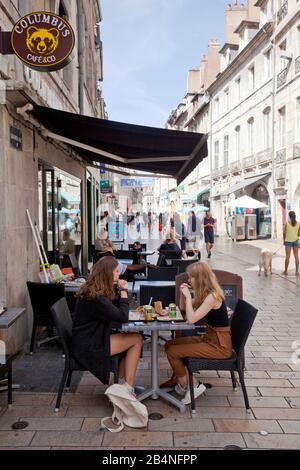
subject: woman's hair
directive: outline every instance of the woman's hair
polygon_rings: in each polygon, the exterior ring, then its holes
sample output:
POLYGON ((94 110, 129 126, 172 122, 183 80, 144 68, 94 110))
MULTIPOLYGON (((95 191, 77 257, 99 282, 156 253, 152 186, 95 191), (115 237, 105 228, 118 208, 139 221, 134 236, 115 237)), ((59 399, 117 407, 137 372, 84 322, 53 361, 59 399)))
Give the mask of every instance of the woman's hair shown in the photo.
POLYGON ((106 297, 110 300, 114 300, 115 294, 114 289, 113 272, 118 266, 118 262, 114 257, 110 256, 105 256, 96 262, 88 279, 80 289, 76 295, 76 297, 80 299, 91 300, 97 300, 98 296, 102 295, 106 297))
POLYGON ((291 221, 291 225, 294 226, 297 224, 296 217, 296 215, 294 211, 290 211, 289 214, 288 214, 291 221))
POLYGON ((111 251, 112 252, 114 248, 112 241, 107 239, 101 240, 101 239, 97 241, 97 249, 102 252, 109 251, 111 251))
POLYGON ((194 305, 197 309, 209 294, 213 294, 216 299, 221 302, 225 300, 225 296, 223 291, 219 284, 217 279, 215 275, 211 269, 206 263, 202 262, 197 262, 188 266, 186 270, 187 274, 191 277, 195 279, 195 290, 194 305))

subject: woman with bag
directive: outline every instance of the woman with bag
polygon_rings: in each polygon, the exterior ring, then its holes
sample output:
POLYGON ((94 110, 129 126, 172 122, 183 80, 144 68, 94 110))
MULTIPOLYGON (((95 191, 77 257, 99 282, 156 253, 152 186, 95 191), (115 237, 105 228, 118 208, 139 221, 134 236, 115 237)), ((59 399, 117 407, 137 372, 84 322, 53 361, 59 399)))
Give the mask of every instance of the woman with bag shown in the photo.
POLYGON ((132 394, 137 367, 140 357, 142 346, 142 336, 136 333, 112 333, 113 323, 127 323, 129 314, 128 287, 126 280, 119 280, 119 269, 117 260, 112 256, 105 256, 94 265, 91 274, 86 282, 80 289, 77 295, 77 302, 73 319, 72 352, 77 361, 105 384, 109 383, 110 363, 110 357, 124 352, 119 368, 119 378, 125 380, 125 385, 132 394), (117 286, 118 293, 117 298, 114 286, 117 286))

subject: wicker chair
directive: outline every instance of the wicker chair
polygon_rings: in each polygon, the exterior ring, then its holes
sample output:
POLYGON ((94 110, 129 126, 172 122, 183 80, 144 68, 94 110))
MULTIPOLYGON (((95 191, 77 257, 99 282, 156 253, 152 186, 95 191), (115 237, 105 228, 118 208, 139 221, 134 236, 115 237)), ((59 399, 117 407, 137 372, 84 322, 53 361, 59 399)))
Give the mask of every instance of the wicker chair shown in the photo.
MULTIPOLYGON (((72 320, 70 312, 65 298, 62 298, 51 307, 51 311, 54 323, 57 329, 63 348, 65 359, 65 366, 62 378, 60 384, 55 407, 55 411, 58 412, 60 407, 62 394, 66 385, 67 390, 70 386, 73 371, 85 371, 86 369, 81 366, 72 355, 71 352, 72 320)), ((114 374, 114 382, 118 384, 118 373, 119 355, 115 355, 110 358, 110 366, 111 370, 114 374)))
POLYGON ((187 367, 189 375, 189 383, 191 399, 191 405, 192 413, 195 413, 195 404, 193 384, 193 372, 204 370, 226 370, 230 371, 234 390, 236 387, 236 379, 234 373, 236 370, 239 376, 239 380, 242 388, 245 404, 247 411, 250 410, 249 402, 246 388, 244 380, 243 359, 243 353, 245 345, 254 321, 258 311, 256 308, 243 300, 239 299, 233 314, 231 322, 232 346, 233 347, 232 356, 228 359, 219 359, 197 358, 187 357, 184 361, 187 367))

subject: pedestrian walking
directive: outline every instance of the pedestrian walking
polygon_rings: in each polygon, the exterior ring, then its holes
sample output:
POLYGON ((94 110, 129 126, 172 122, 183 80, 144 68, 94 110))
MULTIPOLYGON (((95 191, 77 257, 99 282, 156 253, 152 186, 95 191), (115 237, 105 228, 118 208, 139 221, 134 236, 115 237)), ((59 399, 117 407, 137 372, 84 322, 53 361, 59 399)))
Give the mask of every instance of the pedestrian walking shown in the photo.
POLYGON ((283 231, 283 238, 285 249, 286 254, 285 261, 285 268, 283 274, 286 275, 288 274, 288 269, 291 251, 293 250, 295 261, 295 267, 296 271, 295 274, 299 276, 299 247, 300 225, 296 219, 296 215, 294 211, 290 211, 288 215, 289 215, 289 220, 284 224, 283 231))
POLYGON ((212 216, 209 210, 206 213, 206 217, 204 217, 204 235, 206 246, 207 253, 207 257, 210 258, 211 256, 211 251, 213 247, 214 243, 214 234, 215 220, 212 216))

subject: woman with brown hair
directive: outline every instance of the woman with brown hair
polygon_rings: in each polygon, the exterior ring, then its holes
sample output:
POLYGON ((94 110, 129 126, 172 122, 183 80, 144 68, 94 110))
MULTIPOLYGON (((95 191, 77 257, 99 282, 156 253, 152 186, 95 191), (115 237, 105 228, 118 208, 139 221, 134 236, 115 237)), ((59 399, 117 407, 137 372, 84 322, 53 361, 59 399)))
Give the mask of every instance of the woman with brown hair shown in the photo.
POLYGON ((286 254, 285 261, 285 268, 283 274, 286 275, 288 274, 288 269, 290 258, 291 251, 293 250, 295 261, 295 273, 298 277, 299 273, 299 247, 300 225, 296 219, 296 215, 294 211, 290 211, 288 215, 289 215, 289 220, 284 224, 283 231, 283 237, 286 254))
MULTIPOLYGON (((184 357, 192 357, 216 359, 223 359, 231 357, 232 349, 230 328, 224 294, 211 268, 205 262, 196 262, 187 267, 187 272, 189 276, 189 284, 184 283, 180 287, 181 291, 180 296, 180 309, 185 311, 187 323, 193 324, 204 318, 207 330, 204 336, 181 337, 167 342, 165 346, 167 356, 178 382, 175 391, 180 394, 184 394, 183 403, 188 404, 191 402, 190 392, 187 387, 188 383, 188 376, 186 368, 183 361, 184 357), (194 298, 192 299, 190 288, 194 289, 194 298)), ((196 398, 202 394, 205 390, 205 386, 194 379, 194 394, 196 398)))
POLYGON ((75 312, 73 319, 72 350, 74 356, 79 363, 106 384, 109 380, 110 364, 110 357, 120 353, 125 353, 122 358, 119 369, 119 377, 124 379, 129 389, 133 391, 136 372, 142 346, 142 336, 135 333, 111 333, 112 322, 127 323, 129 313, 128 286, 126 280, 119 280, 119 272, 118 263, 114 257, 106 256, 98 261, 93 267, 92 272, 88 280, 80 289, 77 295, 77 300, 75 312), (117 287, 119 298, 116 298, 115 286, 117 287))

